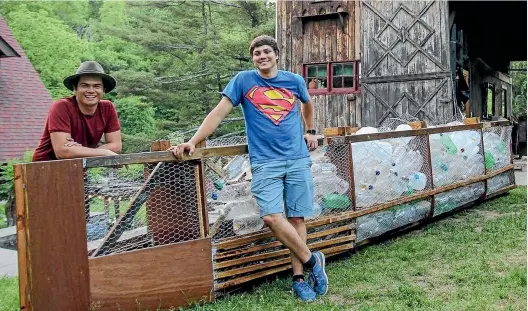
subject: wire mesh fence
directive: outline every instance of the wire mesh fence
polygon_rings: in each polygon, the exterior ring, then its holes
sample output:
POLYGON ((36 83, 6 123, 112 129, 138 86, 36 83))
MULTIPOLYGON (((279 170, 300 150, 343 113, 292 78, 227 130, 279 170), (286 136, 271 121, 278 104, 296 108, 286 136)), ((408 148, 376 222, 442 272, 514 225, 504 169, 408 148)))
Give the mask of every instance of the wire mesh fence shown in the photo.
POLYGON ((453 210, 468 203, 472 202, 480 198, 484 194, 485 190, 485 182, 478 182, 473 184, 455 189, 448 191, 435 195, 435 199, 434 212, 433 217, 453 210))
POLYGON ((187 161, 179 163, 165 163, 138 165, 128 168, 106 168, 88 169, 85 175, 85 206, 87 225, 88 250, 90 256, 99 256, 162 245, 195 239, 203 235, 203 230, 200 226, 201 209, 200 204, 200 189, 198 181, 199 167, 196 161, 187 161))
MULTIPOLYGON (((247 153, 241 155, 211 157, 198 161, 136 165, 126 167, 88 169, 85 176, 86 212, 90 256, 98 256, 135 249, 167 244, 199 238, 208 232, 215 242, 255 233, 268 231, 259 215, 259 208, 251 192, 251 169, 247 153), (200 179, 203 168, 203 185, 200 179)), ((365 209, 394 200, 422 193, 437 187, 451 184, 485 174, 485 168, 489 171, 510 165, 510 144, 511 127, 501 127, 375 140, 350 144, 338 139, 311 152, 314 187, 314 216, 307 218, 308 222, 350 211, 365 209)), ((484 190, 482 182, 436 195, 438 202, 434 215, 446 212, 478 198, 484 190)), ((383 222, 387 213, 392 215, 388 225, 380 223, 378 229, 366 229, 357 236, 368 238, 404 222, 395 207, 386 211, 360 217, 358 223, 372 224, 374 220, 383 222)), ((515 182, 510 171, 486 181, 489 194, 515 182)), ((232 135, 207 141, 207 146, 212 147, 245 144, 247 137, 232 135)), ((376 132, 406 130, 409 126, 399 119, 382 124, 376 132)), ((427 200, 422 200, 419 207, 414 203, 403 204, 401 209, 421 213, 427 200)))
POLYGON ((485 173, 481 130, 468 130, 445 133, 433 134, 429 136, 434 187, 439 187, 468 179, 472 177, 483 175, 485 173))
POLYGON ((399 228, 409 224, 414 223, 427 217, 431 210, 431 199, 425 199, 395 206, 388 209, 358 217, 356 221, 357 228, 356 231, 357 233, 356 242, 379 236, 391 230, 399 228))
POLYGON ((430 167, 427 146, 427 136, 416 136, 377 140, 365 142, 352 143, 352 152, 356 201, 357 208, 361 209, 390 201, 399 198, 415 194, 432 189, 430 167))
POLYGON ((487 180, 487 195, 492 194, 508 186, 516 184, 515 183, 514 170, 510 170, 502 173, 491 178, 487 180))
POLYGON ((512 160, 511 149, 511 140, 512 126, 497 126, 483 129, 484 150, 486 170, 490 171, 502 168, 510 164, 512 160))

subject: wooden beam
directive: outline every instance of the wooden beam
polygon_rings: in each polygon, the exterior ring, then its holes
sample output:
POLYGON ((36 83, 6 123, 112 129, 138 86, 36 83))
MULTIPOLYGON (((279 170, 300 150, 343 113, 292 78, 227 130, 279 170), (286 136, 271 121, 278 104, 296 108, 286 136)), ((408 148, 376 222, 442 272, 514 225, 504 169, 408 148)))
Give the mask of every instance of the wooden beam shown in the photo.
POLYGON ((471 124, 469 125, 463 125, 429 128, 391 132, 387 132, 368 134, 358 134, 350 136, 336 137, 329 137, 328 139, 329 143, 335 142, 336 143, 351 143, 384 139, 393 138, 408 137, 426 135, 450 132, 459 131, 469 130, 473 130, 482 128, 482 124, 471 124))
MULTIPOLYGON (((285 256, 290 254, 290 249, 284 249, 277 251, 271 252, 258 254, 249 256, 225 261, 215 264, 215 269, 221 269, 255 261, 273 258, 276 257, 285 256)), ((350 242, 355 240, 355 235, 349 235, 351 236, 346 236, 323 241, 308 243, 308 247, 311 249, 315 249, 323 247, 330 245, 339 244, 346 242, 350 242)))
MULTIPOLYGON (((282 242, 278 241, 267 243, 261 245, 253 246, 248 248, 231 250, 224 252, 216 252, 215 256, 215 260, 219 260, 229 258, 267 249, 275 247, 282 246, 282 242)), ((353 230, 356 226, 349 224, 339 227, 320 231, 308 234, 307 238, 308 242, 309 240, 332 234, 339 233, 346 231, 353 230)))
POLYGON ((30 298, 30 287, 31 289, 30 278, 28 269, 29 259, 28 257, 29 253, 26 223, 27 216, 26 209, 26 196, 25 189, 26 179, 24 175, 25 170, 24 170, 22 165, 14 165, 14 184, 15 196, 17 228, 18 269, 19 285, 20 309, 31 311, 33 310, 30 298))
POLYGON ((21 310, 90 310, 90 294, 84 202, 84 188, 82 159, 67 161, 59 161, 39 162, 17 165, 15 181, 17 196, 16 200, 19 219, 17 219, 17 231, 20 235, 18 248, 21 272, 21 310))
MULTIPOLYGON (((257 273, 227 281, 222 283, 215 284, 215 290, 222 290, 226 288, 236 286, 243 283, 256 279, 277 273, 291 268, 291 264, 281 267, 269 270, 265 270, 257 273)), ((319 250, 324 253, 326 258, 346 251, 351 249, 355 246, 351 243, 342 245, 319 250)))
POLYGON ((179 162, 199 159, 220 156, 228 156, 239 155, 248 153, 247 145, 243 144, 244 145, 237 145, 217 147, 201 148, 196 149, 192 156, 184 155, 183 159, 176 159, 172 152, 168 151, 164 151, 128 154, 113 156, 95 157, 82 159, 85 168, 116 166, 131 164, 138 164, 164 162, 179 162))
MULTIPOLYGON (((106 311, 115 310, 150 310, 169 309, 187 306, 192 303, 209 302, 214 301, 212 264, 210 239, 201 239, 116 254, 89 259, 92 304, 97 306, 96 310, 106 311)), ((77 308, 59 310, 82 310, 77 308)))
MULTIPOLYGON (((214 247, 218 250, 225 249, 230 249, 246 245, 256 241, 262 240, 267 238, 274 237, 273 233, 269 231, 242 237, 235 237, 227 240, 221 241, 214 243, 214 247)), ((308 221, 306 224, 307 229, 333 223, 340 222, 349 218, 344 218, 340 215, 328 215, 312 221, 308 221)), ((355 230, 355 224, 350 224, 351 228, 355 230)))

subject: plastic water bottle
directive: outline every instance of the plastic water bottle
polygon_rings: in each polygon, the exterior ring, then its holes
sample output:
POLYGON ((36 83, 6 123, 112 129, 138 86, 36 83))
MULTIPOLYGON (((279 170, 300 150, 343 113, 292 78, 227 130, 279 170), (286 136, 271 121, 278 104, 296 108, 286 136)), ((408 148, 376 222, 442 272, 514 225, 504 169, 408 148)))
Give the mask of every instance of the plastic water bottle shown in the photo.
POLYGON ((221 190, 217 192, 217 201, 228 203, 226 202, 241 200, 251 197, 251 187, 250 182, 241 182, 241 183, 225 185, 221 190))
POLYGON ((426 175, 420 172, 415 173, 408 176, 409 184, 410 187, 415 190, 420 191, 425 189, 427 183, 427 179, 426 175))
POLYGON ((457 148, 456 146, 450 138, 449 135, 441 133, 440 136, 440 140, 442 144, 446 150, 449 155, 455 155, 457 152, 457 148))
POLYGON ((225 213, 229 213, 226 215, 226 219, 232 219, 246 215, 257 213, 259 213, 259 208, 255 198, 251 197, 249 199, 238 201, 233 201, 226 204, 224 208, 225 213))
POLYGON ((251 233, 256 232, 260 230, 264 227, 264 223, 260 217, 259 213, 253 213, 255 214, 244 215, 233 218, 233 229, 234 233, 238 235, 242 235, 251 233))

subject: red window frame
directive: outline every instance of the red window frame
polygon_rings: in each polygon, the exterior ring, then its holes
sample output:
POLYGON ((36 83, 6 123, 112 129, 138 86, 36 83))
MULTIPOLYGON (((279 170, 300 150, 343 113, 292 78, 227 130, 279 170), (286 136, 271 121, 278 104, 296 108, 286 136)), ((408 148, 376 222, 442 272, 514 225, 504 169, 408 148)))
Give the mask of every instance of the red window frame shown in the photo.
POLYGON ((303 71, 302 75, 308 87, 309 81, 307 81, 308 71, 308 66, 321 65, 326 65, 327 73, 326 80, 327 78, 327 84, 326 88, 312 89, 308 88, 308 90, 310 95, 331 94, 343 94, 358 93, 360 92, 359 83, 359 68, 360 60, 350 60, 348 61, 322 62, 312 63, 307 63, 303 64, 303 71), (334 64, 347 64, 352 62, 354 65, 354 72, 353 87, 341 88, 334 88, 332 84, 333 84, 333 70, 334 64))

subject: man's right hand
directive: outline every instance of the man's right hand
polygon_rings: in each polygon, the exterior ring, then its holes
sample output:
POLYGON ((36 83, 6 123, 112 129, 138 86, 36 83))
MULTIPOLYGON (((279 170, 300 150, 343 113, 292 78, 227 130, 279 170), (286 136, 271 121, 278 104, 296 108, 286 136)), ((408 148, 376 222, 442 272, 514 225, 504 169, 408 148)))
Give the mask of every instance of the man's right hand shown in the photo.
POLYGON ((183 159, 184 152, 187 150, 188 151, 190 156, 194 153, 195 149, 195 144, 188 142, 187 143, 183 143, 179 145, 175 146, 172 146, 167 150, 172 151, 172 152, 176 158, 181 159, 183 159))

